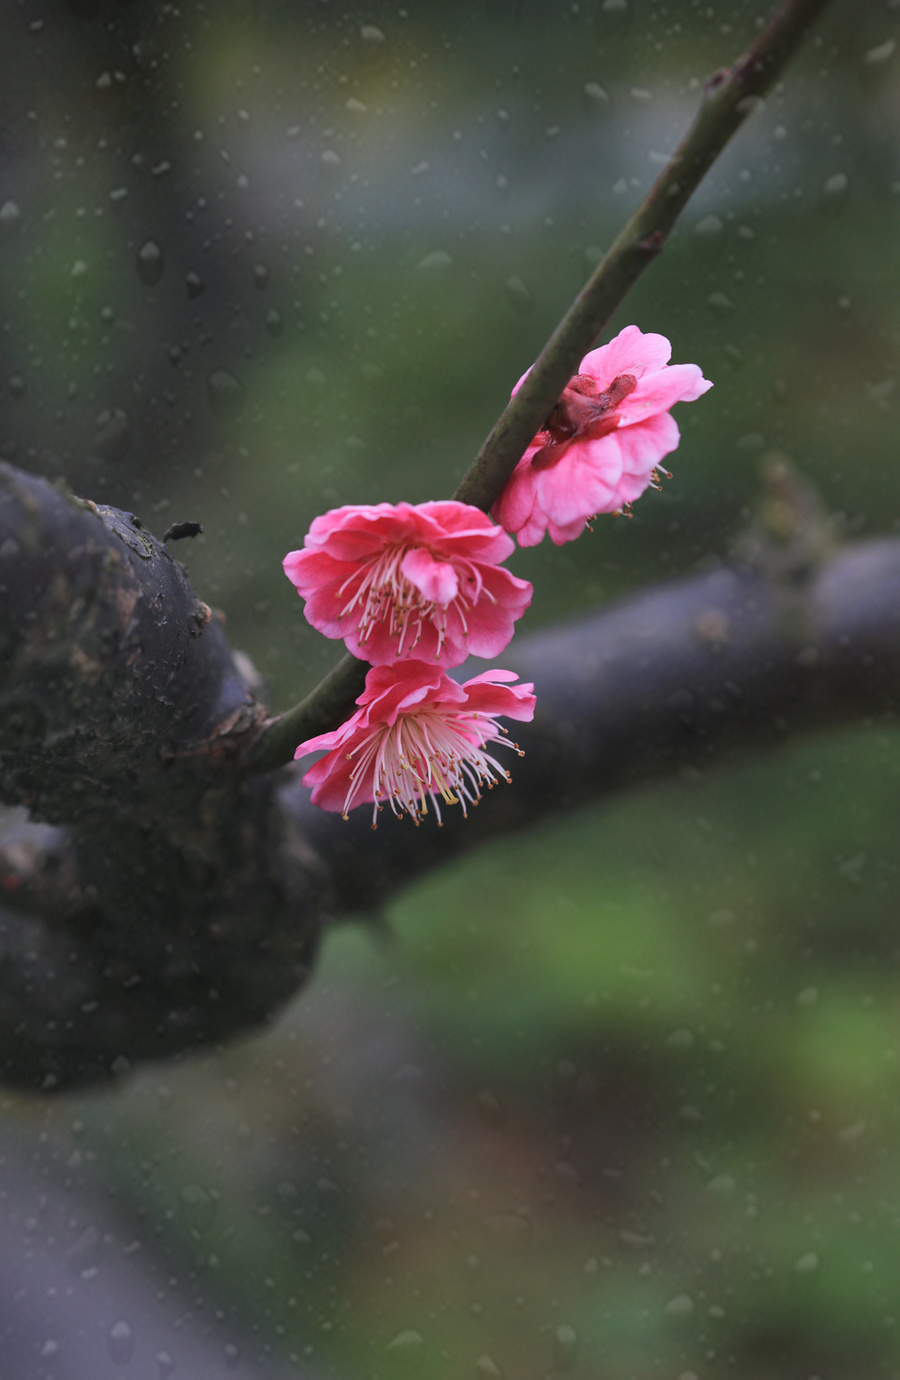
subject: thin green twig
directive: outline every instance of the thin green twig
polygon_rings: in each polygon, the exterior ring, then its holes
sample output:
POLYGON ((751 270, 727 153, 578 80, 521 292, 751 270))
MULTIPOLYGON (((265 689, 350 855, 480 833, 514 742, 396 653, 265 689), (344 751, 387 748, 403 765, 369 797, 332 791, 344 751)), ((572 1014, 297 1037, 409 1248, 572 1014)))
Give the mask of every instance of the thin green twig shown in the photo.
MULTIPOLYGON (((455 491, 454 498, 489 511, 516 465, 582 359, 645 268, 659 255, 680 213, 720 153, 776 80, 829 0, 782 0, 768 24, 732 67, 721 69, 706 81, 700 107, 691 126, 655 182, 554 331, 519 391, 509 402, 455 491)), ((246 756, 250 772, 268 771, 289 761, 298 742, 338 726, 348 715, 364 685, 368 664, 347 654, 302 702, 266 723, 246 756)))

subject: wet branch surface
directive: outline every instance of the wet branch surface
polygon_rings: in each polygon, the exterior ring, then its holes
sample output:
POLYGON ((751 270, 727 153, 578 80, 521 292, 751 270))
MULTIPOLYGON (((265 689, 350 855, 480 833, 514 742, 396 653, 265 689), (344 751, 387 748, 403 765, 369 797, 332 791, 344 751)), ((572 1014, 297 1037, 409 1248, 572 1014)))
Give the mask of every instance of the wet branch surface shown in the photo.
POLYGON ((94 508, 8 467, 0 472, 0 784, 10 812, 0 830, 0 1073, 10 1083, 49 1090, 114 1077, 140 1060, 161 1059, 232 1037, 271 1020, 307 979, 322 929, 333 916, 374 908, 415 877, 486 841, 647 781, 717 769, 811 733, 867 722, 893 723, 900 700, 900 541, 882 540, 835 548, 803 488, 781 478, 779 532, 760 530, 734 565, 650 589, 577 623, 523 640, 503 659, 537 685, 539 712, 534 724, 513 726, 525 758, 508 755, 514 784, 495 787, 468 819, 448 808, 442 829, 430 818, 418 829, 382 810, 375 832, 366 806, 347 821, 311 807, 295 766, 246 780, 244 766, 264 714, 239 676, 219 622, 200 605, 176 563, 128 514, 94 508))
POLYGON ((327 900, 328 882, 278 804, 274 777, 245 782, 237 764, 264 713, 239 675, 219 622, 192 591, 179 566, 132 515, 84 503, 10 467, 0 467, 0 785, 4 804, 23 807, 46 826, 37 834, 14 815, 0 844, 0 1045, 0 1073, 12 1082, 49 1088, 108 1077, 111 1070, 217 1040, 263 1021, 298 989, 309 970, 327 900))

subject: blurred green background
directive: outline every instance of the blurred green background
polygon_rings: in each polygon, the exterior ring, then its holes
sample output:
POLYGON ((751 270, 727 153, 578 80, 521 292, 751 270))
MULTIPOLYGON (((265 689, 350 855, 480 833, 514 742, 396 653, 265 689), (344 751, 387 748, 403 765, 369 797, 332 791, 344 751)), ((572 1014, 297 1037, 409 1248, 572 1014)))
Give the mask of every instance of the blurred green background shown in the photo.
MULTIPOLYGON (((312 1359, 322 1377, 619 1380, 900 1376, 900 883, 897 835, 900 740, 892 723, 869 723, 720 778, 674 782, 489 847, 403 894, 378 926, 346 925, 328 937, 316 982, 270 1033, 204 1059, 139 1073, 116 1092, 45 1103, 6 1095, 0 1105, 65 1164, 86 1155, 150 1251, 179 1262, 198 1293, 251 1320, 281 1356, 312 1359)), ((8 10, 0 68, 0 456, 138 514, 159 535, 173 520, 200 519, 205 535, 176 551, 267 682, 272 705, 286 708, 335 661, 335 648, 310 631, 279 563, 318 512, 341 503, 440 497, 451 491, 518 378, 691 119, 703 77, 739 53, 767 6, 706 0, 370 5, 237 0, 108 6, 82 1, 8 10)), ((747 522, 761 460, 777 449, 816 482, 848 539, 899 530, 895 386, 900 330, 900 5, 836 0, 799 59, 701 188, 670 244, 611 323, 662 332, 717 385, 681 415, 673 482, 641 499, 631 523, 604 519, 579 543, 517 553, 511 566, 536 584, 526 631, 723 559, 747 522)))

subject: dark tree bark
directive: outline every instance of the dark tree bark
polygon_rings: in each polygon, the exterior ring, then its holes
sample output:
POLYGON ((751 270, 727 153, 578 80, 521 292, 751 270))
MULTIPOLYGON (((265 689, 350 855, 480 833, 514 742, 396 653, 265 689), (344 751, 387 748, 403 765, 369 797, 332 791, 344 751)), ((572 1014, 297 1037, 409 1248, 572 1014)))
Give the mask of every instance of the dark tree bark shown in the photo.
POLYGON ((31 844, 32 866, 21 868, 13 855, 3 873, 5 894, 17 910, 6 909, 0 932, 0 1067, 11 1082, 50 1087, 102 1078, 134 1059, 161 1057, 262 1022, 298 988, 308 973, 328 896, 328 880, 279 807, 274 777, 245 782, 239 770, 240 750, 264 716, 235 666, 219 623, 192 592, 179 566, 131 515, 80 502, 19 471, 0 470, 0 777, 4 802, 26 806, 35 818, 67 829, 41 833, 31 844))
POLYGON ((593 617, 515 644, 502 659, 537 684, 539 711, 534 724, 515 727, 525 758, 512 758, 513 785, 494 788, 468 820, 448 809, 442 829, 429 819, 419 830, 383 811, 376 831, 365 807, 346 821, 311 807, 294 766, 254 778, 247 771, 266 717, 237 670, 218 622, 193 594, 176 561, 129 515, 82 502, 7 467, 0 472, 0 764, 3 800, 29 810, 11 815, 0 836, 0 1071, 9 1082, 48 1089, 108 1078, 137 1060, 161 1058, 232 1036, 271 1019, 306 980, 323 925, 334 915, 373 908, 415 876, 497 835, 653 778, 721 766, 802 735, 860 721, 893 720, 900 695, 900 542, 884 539, 833 550, 827 523, 804 485, 780 469, 770 476, 766 518, 733 565, 639 594, 593 617))

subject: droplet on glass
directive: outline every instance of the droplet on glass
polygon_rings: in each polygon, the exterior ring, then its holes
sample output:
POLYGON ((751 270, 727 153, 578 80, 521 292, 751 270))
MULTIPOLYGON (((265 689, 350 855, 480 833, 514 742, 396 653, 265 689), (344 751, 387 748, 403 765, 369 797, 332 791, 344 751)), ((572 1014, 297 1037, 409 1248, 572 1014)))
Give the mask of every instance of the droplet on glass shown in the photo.
POLYGON ((666 1305, 664 1311, 668 1316, 678 1318, 685 1318, 691 1316, 694 1311, 694 1303, 690 1296, 682 1294, 672 1298, 666 1305))
POLYGON ((560 1325, 555 1330, 553 1340, 553 1369, 558 1372, 565 1373, 573 1370, 577 1362, 579 1349, 579 1339, 574 1329, 568 1325, 560 1325))
POLYGON ((610 98, 607 92, 599 83, 591 81, 586 83, 583 88, 584 94, 593 105, 603 105, 608 103, 610 98))
POLYGON ((880 65, 888 61, 893 55, 896 49, 896 40, 889 39, 884 42, 870 49, 865 53, 864 60, 868 65, 880 65))
POLYGON ((493 1092, 486 1088, 479 1091, 476 1096, 476 1107, 479 1117, 485 1125, 494 1126, 501 1124, 504 1119, 504 1110, 502 1104, 493 1092))
POLYGON ((121 408, 102 409, 96 418, 97 429, 91 444, 92 452, 100 458, 116 461, 121 460, 129 450, 132 437, 130 421, 127 413, 121 408))
POLYGON ((256 264, 253 268, 253 278, 254 286, 259 290, 263 289, 268 285, 270 273, 267 267, 262 264, 256 264))
POLYGON ((167 1351, 161 1351, 156 1356, 158 1380, 167 1380, 176 1372, 176 1363, 167 1351))
POLYGON ((282 316, 276 309, 272 308, 266 312, 265 321, 265 327, 266 331, 271 337, 279 337, 283 332, 284 325, 282 316))
POLYGON ((824 191, 827 197, 832 198, 839 198, 845 196, 849 187, 849 179, 847 175, 843 173, 836 173, 829 177, 824 184, 824 191))
POLYGON ((730 298, 723 292, 719 291, 715 291, 708 296, 707 301, 707 305, 713 311, 720 314, 728 313, 734 310, 734 305, 730 298))
POLYGON ((243 383, 230 371, 222 368, 212 371, 207 380, 207 402, 210 412, 215 416, 224 420, 232 420, 238 417, 243 409, 245 398, 245 389, 243 383))
POLYGON ((710 214, 700 219, 695 226, 695 233, 705 237, 712 237, 721 234, 723 229, 723 223, 720 217, 716 215, 710 214))
POLYGON ((534 299, 531 292, 525 282, 516 275, 511 275, 505 282, 505 293, 508 303, 516 314, 520 316, 530 315, 534 308, 534 299))
POLYGON ((424 1345, 424 1339, 418 1331, 408 1329, 397 1334, 390 1342, 387 1349, 392 1352, 410 1355, 418 1353, 424 1345))
POLYGON ((193 271, 189 271, 185 276, 185 284, 189 299, 194 300, 205 291, 205 284, 200 275, 193 271))
POLYGON ((185 1218, 190 1226, 196 1231, 208 1226, 215 1215, 217 1204, 215 1198, 205 1189, 200 1185, 193 1183, 187 1183, 181 1189, 179 1195, 185 1218))
POLYGON ((128 1364, 132 1358, 135 1348, 135 1336, 132 1327, 124 1320, 120 1319, 112 1325, 107 1334, 107 1350, 111 1359, 115 1364, 124 1366, 128 1364))
POLYGON ((795 1264, 795 1269, 798 1274, 806 1274, 811 1273, 817 1270, 819 1266, 819 1256, 814 1252, 808 1252, 799 1258, 795 1264))
POLYGON ((136 256, 136 266, 138 275, 142 283, 151 287, 157 285, 161 279, 164 271, 164 255, 158 243, 152 240, 147 240, 139 249, 136 256))
POLYGON ((451 256, 445 250, 435 250, 426 255, 418 262, 417 270, 432 273, 445 271, 452 266, 451 256))
POLYGON ((11 200, 8 200, 0 206, 0 228, 5 229, 11 229, 21 220, 21 210, 17 203, 11 200))
POLYGON ((476 1380, 503 1380, 503 1373, 499 1367, 490 1355, 484 1354, 478 1358, 475 1364, 475 1374, 476 1380))
POLYGON ((360 36, 366 42, 372 44, 380 44, 385 42, 385 35, 381 29, 373 25, 363 25, 360 30, 360 36))

